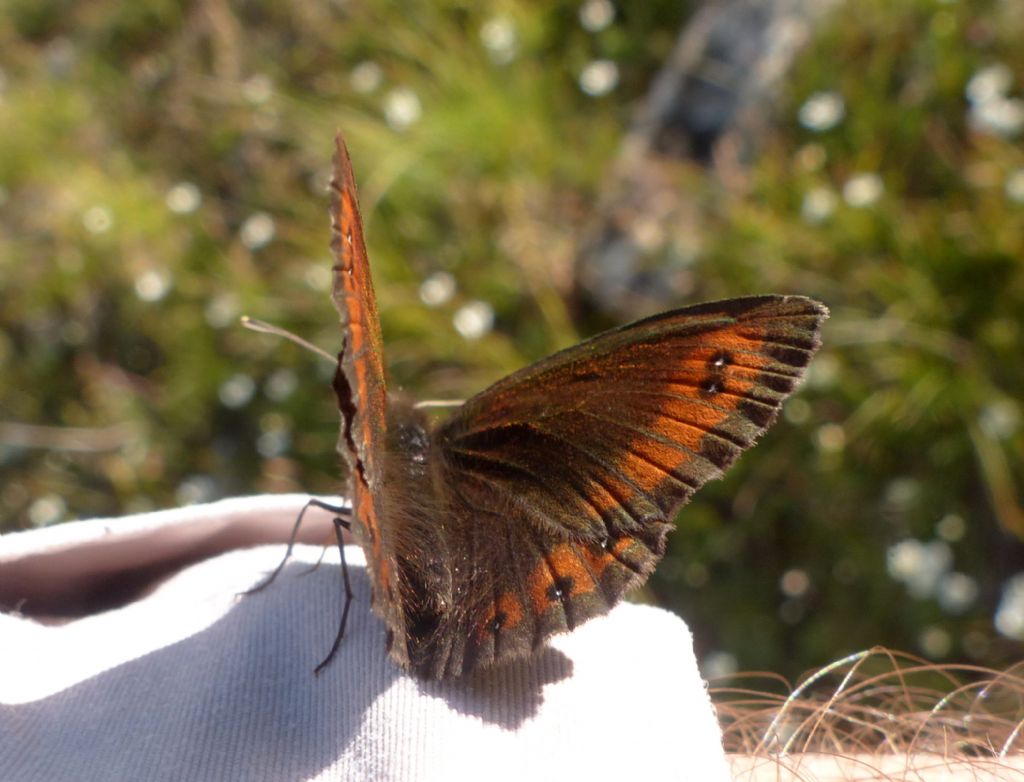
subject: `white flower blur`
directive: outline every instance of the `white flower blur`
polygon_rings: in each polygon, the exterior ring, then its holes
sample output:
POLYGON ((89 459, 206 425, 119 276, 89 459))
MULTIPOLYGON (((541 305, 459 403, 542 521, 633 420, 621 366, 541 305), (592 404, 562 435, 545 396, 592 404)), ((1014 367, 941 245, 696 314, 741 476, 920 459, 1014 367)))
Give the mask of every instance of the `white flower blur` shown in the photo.
POLYGON ((736 673, 738 669, 738 661, 732 653, 725 651, 715 651, 706 655, 700 663, 699 667, 701 672, 706 679, 711 679, 727 677, 736 673))
POLYGON ((512 22, 506 17, 499 16, 491 19, 484 23, 480 30, 480 39, 492 60, 497 64, 502 65, 511 62, 516 56, 518 49, 518 34, 512 22))
POLYGON ((807 98, 800 108, 798 114, 798 120, 805 127, 812 131, 821 132, 831 129, 840 123, 845 115, 845 103, 842 95, 834 91, 822 91, 813 94, 807 98))
POLYGON ((857 208, 864 208, 872 206, 880 199, 884 192, 884 182, 878 174, 871 172, 855 174, 843 185, 843 198, 849 206, 857 208))
POLYGON ((383 81, 383 71, 380 66, 371 61, 365 61, 354 66, 349 76, 349 80, 350 84, 355 91, 364 94, 370 93, 375 91, 379 88, 383 81))
POLYGON ((981 411, 978 423, 982 430, 991 438, 1005 440, 1015 435, 1021 426, 1021 414, 1018 403, 1014 400, 1008 399, 998 399, 985 406, 981 411))
POLYGON ((1018 136, 1024 128, 1024 100, 1016 98, 999 98, 972 106, 971 117, 974 127, 992 134, 1009 138, 1018 136))
POLYGON ((287 452, 291 444, 291 438, 289 432, 283 428, 273 428, 261 433, 257 439, 256 444, 256 448, 259 454, 264 458, 268 459, 280 456, 287 452))
POLYGON ((384 113, 386 121, 391 128, 398 131, 403 131, 418 121, 422 115, 422 105, 416 93, 408 88, 401 87, 393 90, 388 93, 385 99, 384 113))
POLYGON ((250 104, 257 105, 265 103, 273 96, 273 82, 266 74, 255 74, 244 81, 241 88, 242 95, 250 104))
POLYGON ((476 340, 489 333, 493 326, 494 314, 492 307, 488 303, 481 301, 473 301, 459 308, 453 316, 453 324, 457 332, 467 340, 476 340))
POLYGON ((107 207, 100 205, 89 207, 83 215, 82 220, 83 224, 87 231, 93 234, 99 234, 108 232, 113 224, 113 215, 107 207))
POLYGON ((960 614, 967 610, 975 602, 979 591, 977 583, 971 576, 958 572, 950 572, 941 577, 937 586, 937 600, 940 606, 948 614, 960 614))
POLYGON ((786 571, 780 579, 780 589, 784 595, 790 598, 796 598, 803 597, 809 590, 811 586, 811 582, 810 577, 804 568, 793 568, 786 571))
POLYGON ((166 269, 148 269, 137 276, 134 281, 135 293, 140 300, 147 302, 154 302, 163 299, 169 291, 171 286, 171 278, 166 269))
POLYGON ((1019 204, 1024 204, 1024 168, 1018 168, 1008 174, 1004 185, 1005 193, 1010 200, 1019 204))
POLYGON ((194 475, 186 478, 176 489, 175 494, 178 505, 188 505, 210 501, 216 496, 217 483, 210 477, 205 475, 194 475))
POLYGON ((46 494, 33 501, 27 511, 30 522, 35 526, 44 526, 52 524, 60 520, 66 512, 66 504, 60 496, 55 494, 46 494))
POLYGON ((969 102, 973 104, 978 104, 1004 97, 1009 91, 1013 83, 1013 74, 1010 68, 1004 64, 998 63, 986 67, 975 73, 968 82, 965 89, 965 94, 969 102))
POLYGON ((619 77, 618 67, 615 62, 605 59, 598 59, 587 64, 580 75, 579 84, 584 93, 596 97, 605 95, 612 91, 618 85, 619 77))
POLYGON ((818 448, 825 453, 837 453, 841 451, 845 448, 845 432, 840 424, 832 423, 826 423, 819 427, 815 433, 815 437, 818 448))
POLYGON ((243 374, 235 374, 223 383, 218 392, 219 399, 225 407, 236 409, 243 407, 250 402, 254 395, 256 388, 255 383, 250 376, 243 374))
POLYGON ((246 219, 240 229, 240 238, 244 245, 252 250, 260 249, 268 244, 273 238, 276 232, 274 220, 270 215, 264 212, 257 212, 246 219))
POLYGON ((281 368, 273 372, 267 379, 264 384, 264 392, 267 397, 277 402, 281 402, 285 400, 289 397, 297 390, 299 381, 297 375, 293 370, 286 368, 281 368))
POLYGON ((972 76, 965 88, 965 94, 970 104, 969 118, 973 127, 980 131, 1004 137, 1015 137, 1024 130, 1024 100, 1008 96, 1014 81, 1013 71, 1004 64, 998 63, 983 68, 972 76))
POLYGON ((207 324, 214 328, 223 328, 235 323, 239 315, 239 303, 238 296, 234 292, 228 291, 219 294, 211 298, 206 305, 204 315, 207 324))
POLYGON ((1005 582, 1003 586, 1003 591, 993 620, 997 631, 1004 636, 1012 639, 1024 641, 1024 573, 1019 573, 1005 582))
POLYGON ((924 628, 919 635, 918 642, 922 652, 929 658, 934 659, 946 657, 952 649, 952 637, 946 629, 932 625, 924 628))
POLYGON ((837 196, 832 189, 824 186, 817 186, 808 191, 805 195, 801 207, 801 216, 806 222, 814 224, 823 222, 834 213, 838 200, 837 196))
POLYGON ((165 202, 169 210, 176 214, 187 214, 197 210, 201 202, 201 194, 198 187, 193 182, 183 181, 172 186, 168 191, 165 197, 165 202))
POLYGON ((952 551, 947 543, 936 540, 924 542, 914 539, 907 539, 890 547, 887 552, 887 569, 893 579, 904 583, 911 595, 917 598, 928 598, 936 595, 940 582, 949 571, 953 560, 952 551))
POLYGON ((431 274, 422 282, 419 288, 419 297, 424 304, 430 307, 438 307, 450 302, 456 290, 456 280, 449 272, 439 271, 431 274))
POLYGON ((308 264, 303 273, 303 280, 308 287, 313 290, 323 292, 329 291, 333 282, 333 276, 330 263, 325 262, 308 264))
POLYGON ((591 33, 596 33, 607 28, 614 21, 615 9, 610 0, 586 0, 579 10, 580 23, 584 30, 591 33))

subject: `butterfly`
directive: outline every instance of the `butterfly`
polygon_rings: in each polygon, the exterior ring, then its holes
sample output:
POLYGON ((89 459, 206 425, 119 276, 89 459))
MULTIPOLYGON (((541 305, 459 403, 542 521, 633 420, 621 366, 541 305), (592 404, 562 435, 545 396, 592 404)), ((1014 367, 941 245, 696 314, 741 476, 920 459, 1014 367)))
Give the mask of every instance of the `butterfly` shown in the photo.
MULTIPOLYGON (((333 300, 340 317, 343 338, 333 385, 341 415, 339 449, 348 465, 351 509, 337 512, 338 543, 344 526, 364 550, 372 585, 372 608, 386 622, 388 652, 399 665, 423 679, 447 678, 532 653, 550 637, 609 611, 627 591, 645 581, 663 555, 676 513, 706 481, 719 477, 770 426, 820 344, 819 331, 828 309, 807 297, 770 295, 733 299, 668 311, 606 332, 521 369, 469 399, 438 424, 408 400, 388 395, 382 353, 382 339, 349 153, 339 133, 331 185, 333 300)), ((351 594, 345 573, 347 598, 340 630, 325 666, 340 644, 351 594)))

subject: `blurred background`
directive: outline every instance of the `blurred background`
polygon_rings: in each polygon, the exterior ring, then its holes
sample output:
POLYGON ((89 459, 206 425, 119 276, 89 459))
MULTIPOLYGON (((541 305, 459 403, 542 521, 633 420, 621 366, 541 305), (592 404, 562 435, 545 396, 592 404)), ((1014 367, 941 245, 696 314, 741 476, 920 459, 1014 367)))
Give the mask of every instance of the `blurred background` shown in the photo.
POLYGON ((503 375, 608 326, 700 300, 765 292, 800 293, 825 301, 834 312, 806 384, 764 441, 681 512, 668 555, 639 598, 673 609, 691 624, 708 675, 761 668, 792 676, 858 649, 883 644, 939 661, 1004 666, 1020 658, 1024 636, 1024 56, 1024 4, 1010 0, 808 0, 494 2, 354 0, 292 2, 7 0, 0 9, 0 530, 8 531, 260 492, 336 493, 342 487, 330 364, 289 343, 239 327, 241 314, 272 321, 335 353, 340 337, 330 291, 326 186, 335 128, 347 136, 356 171, 393 385, 425 398, 467 397, 503 375))

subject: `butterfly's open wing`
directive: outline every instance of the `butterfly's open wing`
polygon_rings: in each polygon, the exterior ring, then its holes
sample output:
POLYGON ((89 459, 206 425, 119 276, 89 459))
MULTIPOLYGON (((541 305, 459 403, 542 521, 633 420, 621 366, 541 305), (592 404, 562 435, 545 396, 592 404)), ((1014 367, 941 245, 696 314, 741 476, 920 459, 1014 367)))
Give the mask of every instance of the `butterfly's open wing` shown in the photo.
POLYGON ((772 424, 783 400, 793 391, 819 344, 818 330, 828 311, 821 304, 802 297, 763 296, 705 304, 662 314, 610 331, 514 373, 466 402, 434 435, 452 504, 473 521, 467 525, 467 552, 452 552, 482 564, 466 574, 460 593, 485 596, 458 618, 465 628, 445 635, 466 640, 435 651, 436 676, 528 652, 546 637, 608 610, 628 588, 643 581, 663 554, 665 535, 678 509, 708 480, 717 477, 772 424))
POLYGON ((337 135, 333 175, 330 183, 331 195, 332 248, 335 258, 333 269, 333 300, 340 317, 343 333, 343 343, 333 384, 342 416, 339 449, 348 464, 353 514, 353 533, 366 552, 375 583, 375 599, 386 598, 390 577, 385 560, 381 554, 382 542, 379 490, 383 477, 384 445, 386 438, 386 392, 382 359, 382 339, 358 205, 355 181, 348 152, 342 137, 337 135))

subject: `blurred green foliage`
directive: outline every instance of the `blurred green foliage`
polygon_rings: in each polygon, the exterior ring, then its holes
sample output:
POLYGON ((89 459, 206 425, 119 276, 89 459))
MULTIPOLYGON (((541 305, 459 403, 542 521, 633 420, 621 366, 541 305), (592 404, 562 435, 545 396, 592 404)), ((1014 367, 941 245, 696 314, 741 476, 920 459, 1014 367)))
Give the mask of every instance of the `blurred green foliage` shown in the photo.
MULTIPOLYGON (((589 32, 580 25, 578 2, 225 2, 8 0, 0 18, 0 530, 262 491, 338 492, 337 420, 326 361, 237 325, 241 313, 272 321, 334 352, 339 342, 330 284, 325 190, 334 130, 343 128, 353 155, 394 385, 426 397, 466 397, 496 378, 592 332, 571 307, 574 254, 630 119, 691 9, 663 0, 619 5, 609 26, 589 32), (495 328, 473 341, 458 333, 452 318, 474 301, 493 307, 495 328), (616 62, 619 83, 606 95, 581 91, 579 74, 597 58, 616 62), (452 274, 455 295, 433 307, 423 303, 420 285, 452 274)), ((1021 146, 1024 11, 1014 3, 861 0, 839 7, 794 65, 753 165, 739 184, 701 183, 703 232, 693 270, 701 298, 773 291, 814 295, 834 312, 806 387, 765 442, 688 507, 646 595, 689 619, 702 650, 732 654, 739 666, 794 673, 878 642, 932 656, 1001 665, 1021 650, 993 625, 1007 579, 1024 567, 1024 410, 1024 150, 1021 146), (834 111, 816 124, 802 113, 815 101, 834 111)))

